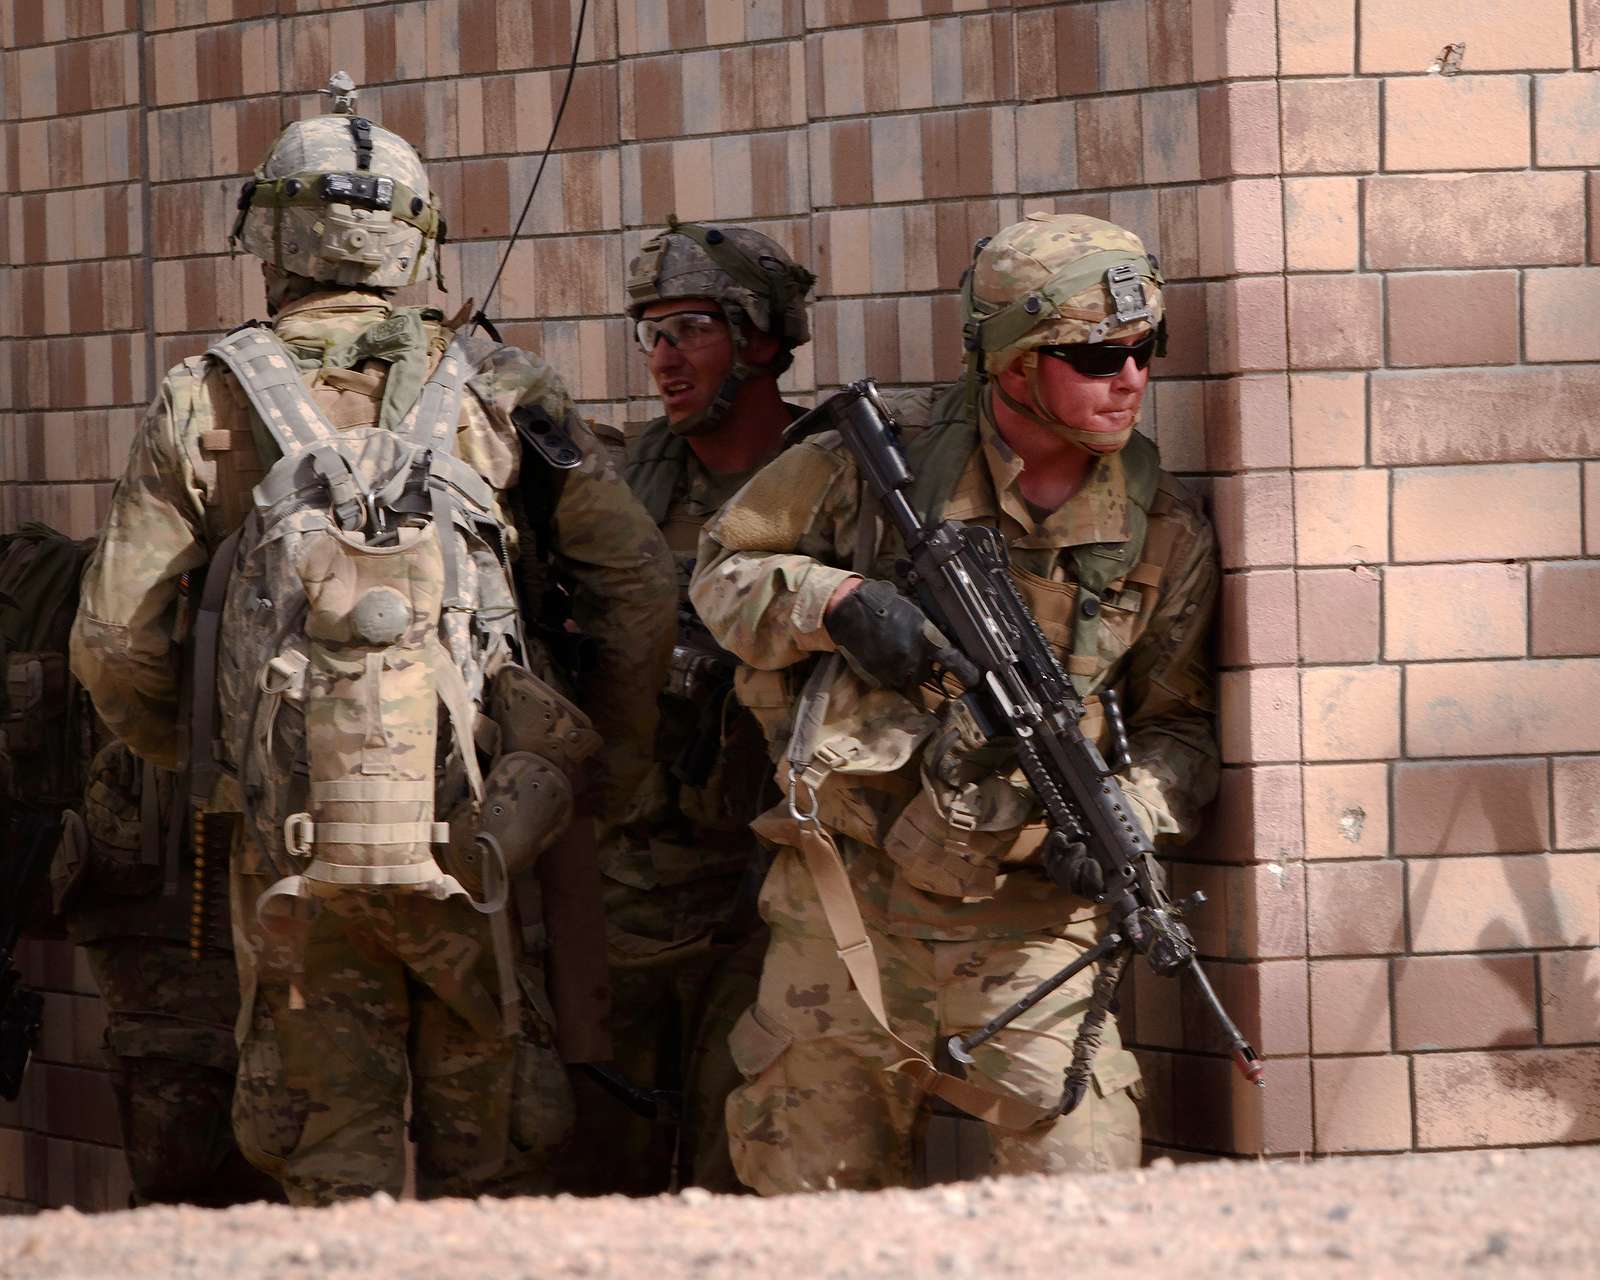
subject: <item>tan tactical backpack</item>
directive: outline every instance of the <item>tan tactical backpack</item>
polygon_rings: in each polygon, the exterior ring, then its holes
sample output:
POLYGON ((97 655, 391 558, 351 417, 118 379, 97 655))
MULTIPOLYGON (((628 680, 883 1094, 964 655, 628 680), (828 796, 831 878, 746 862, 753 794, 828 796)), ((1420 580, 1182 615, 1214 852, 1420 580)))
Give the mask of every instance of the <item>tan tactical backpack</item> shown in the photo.
MULTIPOLYGON (((281 456, 254 491, 254 510, 213 560, 212 575, 226 574, 225 595, 197 620, 196 648, 215 647, 215 710, 200 708, 193 723, 222 725, 214 745, 201 728, 190 745, 190 767, 206 776, 211 748, 239 780, 248 829, 279 878, 260 898, 263 915, 277 899, 367 889, 467 896, 479 910, 494 911, 505 902, 506 880, 558 837, 572 813, 571 774, 599 742, 581 713, 522 667, 525 651, 504 530, 492 487, 454 452, 465 380, 475 366, 462 336, 454 340, 398 426, 335 429, 306 391, 291 354, 269 328, 235 330, 209 351, 232 372, 281 456), (494 762, 486 784, 479 751, 494 762)), ((205 697, 210 683, 197 678, 195 697, 205 697)))

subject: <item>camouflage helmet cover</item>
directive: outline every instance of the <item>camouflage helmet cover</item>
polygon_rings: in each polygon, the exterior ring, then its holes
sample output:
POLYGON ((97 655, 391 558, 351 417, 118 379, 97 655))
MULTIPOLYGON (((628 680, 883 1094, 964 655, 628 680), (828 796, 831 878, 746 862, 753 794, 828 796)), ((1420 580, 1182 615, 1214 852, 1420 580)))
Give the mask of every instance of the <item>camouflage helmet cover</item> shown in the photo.
POLYGON ((434 204, 425 169, 415 150, 401 137, 354 114, 332 114, 296 121, 285 127, 239 197, 239 215, 233 235, 247 251, 286 272, 320 281, 395 288, 426 278, 428 265, 444 235, 444 222, 434 204))
POLYGON ((1164 317, 1163 276, 1136 233, 1088 215, 1035 213, 999 232, 979 249, 963 292, 969 349, 985 354, 987 373, 999 373, 1025 351, 1041 346, 1123 340, 1161 329, 1164 317))
MULTIPOLYGON (((741 227, 707 227, 670 218, 668 227, 645 242, 628 267, 628 316, 637 320, 646 306, 655 302, 683 298, 710 298, 726 313, 733 309, 743 313, 759 331, 776 337, 790 350, 810 341, 806 295, 816 279, 810 271, 796 263, 776 241, 758 231, 741 227)), ((730 321, 738 326, 738 316, 730 315, 730 321)))

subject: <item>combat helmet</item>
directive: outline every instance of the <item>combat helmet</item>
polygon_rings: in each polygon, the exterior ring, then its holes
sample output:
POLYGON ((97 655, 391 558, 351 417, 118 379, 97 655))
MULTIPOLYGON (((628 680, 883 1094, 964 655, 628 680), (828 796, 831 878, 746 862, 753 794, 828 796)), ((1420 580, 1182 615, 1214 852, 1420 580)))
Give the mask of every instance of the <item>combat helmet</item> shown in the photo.
POLYGON ((806 296, 817 278, 768 236, 749 228, 708 226, 681 221, 669 214, 667 228, 646 241, 631 262, 627 273, 628 315, 637 321, 646 307, 654 302, 684 298, 708 298, 716 302, 729 324, 735 348, 734 363, 711 405, 691 418, 672 424, 678 434, 701 434, 714 428, 726 413, 741 383, 758 374, 780 375, 792 365, 792 351, 810 340, 806 296), (750 327, 779 340, 781 350, 768 364, 756 364, 745 359, 750 327))
POLYGON ((331 78, 327 92, 334 98, 332 113, 291 123, 280 133, 260 167, 242 188, 230 240, 281 271, 319 281, 384 288, 401 286, 426 278, 429 261, 442 288, 436 252, 445 235, 445 221, 436 206, 422 161, 406 140, 355 113, 355 88, 349 76, 340 71, 331 78))
MULTIPOLYGON (((1034 213, 980 243, 962 285, 963 335, 967 353, 968 390, 974 397, 983 381, 1025 357, 1032 384, 1038 347, 1083 343, 1118 342, 1149 333, 1156 337, 1156 354, 1165 354, 1166 330, 1162 272, 1137 235, 1112 223, 1086 215, 1034 213)), ((1023 413, 1057 429, 1064 425, 1012 404, 1023 413)))

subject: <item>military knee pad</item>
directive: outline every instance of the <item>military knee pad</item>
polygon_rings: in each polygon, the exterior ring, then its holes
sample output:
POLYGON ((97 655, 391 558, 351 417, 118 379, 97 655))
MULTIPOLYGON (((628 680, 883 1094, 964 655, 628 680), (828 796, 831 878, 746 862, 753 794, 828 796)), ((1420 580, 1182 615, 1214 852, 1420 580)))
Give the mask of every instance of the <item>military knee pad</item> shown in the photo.
POLYGON ((508 753, 528 752, 547 761, 576 781, 580 766, 598 751, 602 741, 586 714, 526 668, 504 665, 493 677, 487 701, 488 714, 500 726, 502 750, 508 753))
POLYGON ((485 778, 485 793, 477 823, 471 822, 469 805, 451 814, 451 840, 444 857, 446 868, 476 901, 498 895, 500 867, 508 880, 528 868, 566 832, 574 812, 574 789, 567 775, 546 759, 525 750, 501 755, 485 778))

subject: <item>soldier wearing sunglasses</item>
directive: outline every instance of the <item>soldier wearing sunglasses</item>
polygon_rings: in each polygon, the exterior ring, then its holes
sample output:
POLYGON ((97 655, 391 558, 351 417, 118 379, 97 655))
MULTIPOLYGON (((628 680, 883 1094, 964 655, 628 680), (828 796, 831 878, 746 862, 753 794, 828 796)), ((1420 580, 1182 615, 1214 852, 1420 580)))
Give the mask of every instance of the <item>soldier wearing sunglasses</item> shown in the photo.
POLYGON ((726 1096, 738 1080, 726 1047, 727 1032, 754 994, 765 937, 753 900, 766 864, 748 824, 775 795, 760 729, 731 695, 734 660, 713 641, 687 604, 687 586, 702 526, 782 445, 782 430, 804 410, 784 401, 777 382, 809 334, 806 296, 814 277, 769 236, 747 228, 670 221, 667 228, 644 241, 627 274, 628 310, 643 363, 654 383, 663 414, 621 442, 626 480, 666 537, 679 568, 680 620, 671 678, 661 697, 655 761, 624 823, 605 834, 601 851, 615 992, 613 1030, 619 1064, 636 1083, 683 1093, 681 1124, 644 1121, 603 1098, 584 1108, 575 1150, 600 1156, 575 1174, 573 1189, 650 1194, 684 1183, 738 1191, 728 1158, 723 1115, 726 1096))
MULTIPOLYGON (((1155 445, 1134 430, 1165 327, 1162 273, 1133 232, 1084 215, 1034 214, 981 243, 962 290, 967 369, 956 385, 891 400, 907 431, 911 503, 929 522, 947 518, 996 526, 1008 544, 1012 576, 1088 708, 1083 728, 1115 767, 1134 814, 1161 847, 1191 838, 1218 779, 1213 676, 1206 653, 1219 576, 1214 534, 1197 500, 1161 467, 1155 445)), ((825 781, 811 780, 817 819, 835 837, 878 964, 890 1026, 931 1059, 951 1035, 969 1033, 1096 942, 1104 926, 1092 858, 1073 859, 1070 889, 1043 874, 1041 809, 1005 744, 969 741, 951 752, 946 690, 926 683, 941 638, 896 578, 901 548, 873 524, 854 459, 833 434, 819 434, 785 449, 707 525, 690 596, 712 633, 741 659, 738 695, 764 722, 774 760, 784 759, 802 687, 827 650, 848 659, 823 704, 807 694, 806 719, 825 781)), ((755 827, 780 847, 761 894, 771 934, 758 997, 730 1037, 745 1082, 731 1095, 727 1120, 735 1170, 763 1194, 812 1189, 864 1189, 959 1177, 1122 1168, 1140 1161, 1139 1067, 1109 1026, 1087 1099, 1069 1115, 1016 1132, 929 1105, 894 1064, 902 1058, 851 982, 798 840, 799 810, 776 806, 755 827)), ((980 1079, 1041 1109, 1055 1106, 1094 974, 1088 969, 975 1052, 980 1079)))

